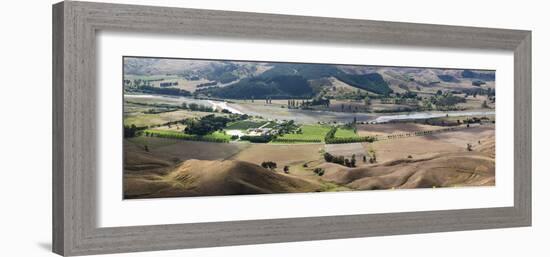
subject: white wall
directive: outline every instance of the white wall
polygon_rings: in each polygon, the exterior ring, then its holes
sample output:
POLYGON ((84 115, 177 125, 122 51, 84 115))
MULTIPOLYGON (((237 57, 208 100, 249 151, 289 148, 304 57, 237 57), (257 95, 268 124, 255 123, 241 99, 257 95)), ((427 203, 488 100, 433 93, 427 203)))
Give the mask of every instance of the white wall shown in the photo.
MULTIPOLYGON (((199 8, 368 19, 526 29, 533 30, 533 209, 533 228, 523 228, 428 234, 262 245, 126 254, 117 256, 237 256, 246 257, 314 256, 318 257, 343 255, 366 256, 550 256, 547 244, 550 231, 550 210, 548 198, 550 187, 547 183, 550 177, 545 161, 546 152, 543 146, 549 141, 545 134, 543 110, 550 108, 544 96, 550 94, 549 85, 546 81, 550 42, 550 28, 543 21, 548 21, 548 8, 543 1, 515 1, 508 3, 501 1, 474 1, 468 0, 454 1, 416 0, 354 1, 348 0, 330 1, 278 0, 274 1, 216 0, 164 1, 142 0, 113 1, 117 2, 168 5, 199 8)), ((3 2, 0 16, 2 29, 0 64, 1 109, 0 144, 0 193, 2 200, 0 215, 0 256, 54 256, 48 251, 51 244, 51 49, 51 5, 54 1, 24 0, 3 2)))

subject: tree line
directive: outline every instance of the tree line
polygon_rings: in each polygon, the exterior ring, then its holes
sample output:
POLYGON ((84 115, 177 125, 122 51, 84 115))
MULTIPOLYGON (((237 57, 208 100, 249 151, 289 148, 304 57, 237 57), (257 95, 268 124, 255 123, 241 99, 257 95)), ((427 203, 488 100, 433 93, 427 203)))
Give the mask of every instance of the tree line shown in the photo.
POLYGON ((208 142, 225 143, 229 142, 229 140, 224 138, 210 137, 206 136, 194 135, 185 134, 177 132, 167 131, 149 130, 145 130, 144 133, 145 136, 154 137, 164 138, 175 139, 191 141, 201 141, 208 142))
POLYGON ((327 152, 325 152, 323 156, 326 162, 329 162, 339 164, 351 168, 356 167, 356 156, 354 153, 350 159, 346 158, 343 156, 335 156, 327 152))

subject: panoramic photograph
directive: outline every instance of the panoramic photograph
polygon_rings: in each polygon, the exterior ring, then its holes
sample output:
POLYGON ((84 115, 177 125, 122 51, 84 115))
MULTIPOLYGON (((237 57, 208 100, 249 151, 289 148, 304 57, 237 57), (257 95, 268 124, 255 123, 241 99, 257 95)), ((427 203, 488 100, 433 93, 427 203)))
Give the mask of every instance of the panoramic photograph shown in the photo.
POLYGON ((417 189, 422 187, 430 189, 495 185, 495 70, 302 63, 267 62, 232 60, 216 60, 125 56, 123 60, 123 198, 129 199, 292 193, 417 189))

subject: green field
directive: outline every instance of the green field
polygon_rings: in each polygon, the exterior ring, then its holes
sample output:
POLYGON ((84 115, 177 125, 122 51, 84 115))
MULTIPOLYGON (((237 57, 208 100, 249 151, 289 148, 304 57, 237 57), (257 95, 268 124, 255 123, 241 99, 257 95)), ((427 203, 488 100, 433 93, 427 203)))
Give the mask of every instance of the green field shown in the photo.
POLYGON ((238 121, 229 123, 226 127, 225 129, 228 130, 246 130, 252 128, 258 128, 268 122, 264 121, 258 121, 248 120, 244 120, 242 121, 238 121))
POLYGON ((228 142, 231 140, 231 136, 223 133, 224 132, 215 132, 211 134, 203 136, 191 135, 175 131, 159 130, 152 129, 150 130, 145 130, 143 135, 164 138, 178 139, 183 140, 195 141, 218 142, 228 142))
POLYGON ((302 132, 301 133, 285 134, 279 137, 272 142, 276 143, 308 143, 323 142, 326 134, 330 130, 330 126, 312 125, 304 125, 300 127, 302 132))
POLYGON ((353 138, 360 137, 353 131, 355 130, 350 129, 338 128, 335 134, 335 138, 353 138))

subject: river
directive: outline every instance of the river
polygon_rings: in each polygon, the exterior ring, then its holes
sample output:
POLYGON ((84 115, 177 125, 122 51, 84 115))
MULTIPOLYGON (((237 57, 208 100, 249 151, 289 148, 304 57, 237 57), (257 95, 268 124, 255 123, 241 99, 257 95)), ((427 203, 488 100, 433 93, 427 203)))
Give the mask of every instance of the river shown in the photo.
POLYGON ((383 123, 400 120, 409 120, 435 118, 443 117, 472 116, 488 116, 496 114, 493 110, 457 111, 442 112, 436 111, 415 112, 394 114, 362 113, 333 112, 329 111, 308 110, 281 108, 281 105, 272 104, 272 105, 245 103, 231 103, 223 101, 198 99, 189 97, 143 94, 129 95, 124 95, 124 99, 132 101, 158 102, 175 104, 188 103, 186 104, 194 103, 212 107, 219 110, 226 109, 233 113, 242 114, 246 114, 254 116, 260 116, 267 119, 294 120, 299 123, 335 122, 342 123, 351 122, 355 119, 359 122, 366 122, 383 123))

